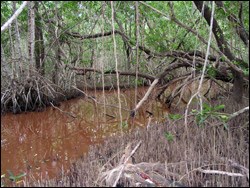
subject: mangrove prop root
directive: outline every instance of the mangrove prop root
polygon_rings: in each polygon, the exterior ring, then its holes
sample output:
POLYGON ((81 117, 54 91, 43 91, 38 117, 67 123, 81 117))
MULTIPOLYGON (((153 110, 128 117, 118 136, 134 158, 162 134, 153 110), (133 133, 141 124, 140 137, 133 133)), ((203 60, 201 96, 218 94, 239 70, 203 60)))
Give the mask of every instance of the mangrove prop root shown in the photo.
POLYGON ((10 111, 14 113, 18 113, 26 111, 33 111, 37 109, 39 110, 44 107, 50 104, 50 102, 55 102, 54 100, 53 93, 54 93, 51 89, 50 83, 49 83, 42 78, 33 76, 21 82, 19 82, 16 80, 11 80, 9 84, 5 90, 1 92, 1 113, 8 112, 10 111))

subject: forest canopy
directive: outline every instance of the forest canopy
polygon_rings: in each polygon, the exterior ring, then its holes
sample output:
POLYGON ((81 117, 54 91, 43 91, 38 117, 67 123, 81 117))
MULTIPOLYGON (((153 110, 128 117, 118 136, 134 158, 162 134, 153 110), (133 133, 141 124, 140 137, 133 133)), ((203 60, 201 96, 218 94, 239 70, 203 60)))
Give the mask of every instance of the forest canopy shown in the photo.
POLYGON ((18 112, 36 109, 57 101, 63 96, 67 98, 80 85, 86 87, 96 86, 104 88, 112 82, 118 89, 128 82, 135 86, 145 84, 150 86, 147 93, 131 112, 132 117, 142 103, 146 101, 152 90, 157 88, 157 94, 152 97, 159 98, 172 82, 180 84, 175 93, 167 97, 166 101, 170 106, 174 98, 180 97, 185 84, 180 86, 181 82, 190 83, 203 77, 216 83, 225 83, 230 84, 233 100, 241 103, 244 89, 249 84, 249 1, 217 1, 213 2, 199 1, 190 2, 182 1, 146 1, 130 2, 117 1, 113 2, 103 1, 33 1, 27 2, 13 1, 1 1, 1 101, 2 111, 9 111, 18 112))

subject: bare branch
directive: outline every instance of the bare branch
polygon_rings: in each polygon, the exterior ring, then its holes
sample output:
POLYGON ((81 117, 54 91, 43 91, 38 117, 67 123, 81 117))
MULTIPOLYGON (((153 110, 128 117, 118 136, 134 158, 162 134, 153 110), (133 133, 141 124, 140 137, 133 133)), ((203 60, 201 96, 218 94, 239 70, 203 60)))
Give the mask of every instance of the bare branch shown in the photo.
MULTIPOLYGON (((76 74, 81 74, 83 75, 87 73, 88 72, 94 72, 102 74, 101 70, 92 68, 87 68, 73 67, 67 66, 71 69, 73 70, 80 71, 76 74)), ((106 74, 114 74, 118 73, 119 75, 136 76, 136 73, 132 72, 125 72, 121 71, 111 70, 112 71, 107 71, 103 73, 106 74)), ((152 76, 144 73, 138 73, 138 77, 144 78, 149 80, 154 81, 155 77, 152 76)))
POLYGON ((125 160, 123 165, 117 177, 117 178, 112 187, 115 187, 118 181, 119 180, 124 168, 125 168, 126 164, 131 157, 135 152, 137 150, 141 143, 141 141, 139 141, 139 142, 130 154, 125 160))
POLYGON ((229 119, 231 119, 247 111, 249 111, 249 106, 246 107, 238 111, 233 113, 233 114, 230 115, 229 119))
POLYGON ((146 101, 153 90, 155 86, 156 86, 159 81, 159 78, 156 78, 149 88, 144 96, 132 111, 130 115, 132 117, 134 117, 136 115, 136 111, 140 108, 142 104, 146 101))
POLYGON ((7 29, 9 25, 13 22, 13 20, 17 18, 20 13, 22 12, 26 5, 27 5, 28 1, 24 1, 20 7, 19 8, 7 22, 2 26, 1 27, 1 32, 2 32, 6 29, 7 29))
POLYGON ((66 114, 73 118, 77 118, 77 116, 69 112, 64 111, 57 107, 53 105, 54 104, 50 102, 50 103, 53 107, 61 112, 66 114))
POLYGON ((141 1, 139 1, 140 3, 148 7, 158 13, 164 16, 167 20, 171 20, 168 15, 165 14, 153 7, 141 1))
POLYGON ((231 176, 238 177, 244 177, 244 175, 240 173, 233 173, 224 171, 212 170, 207 170, 199 169, 197 170, 203 173, 210 174, 218 174, 231 176))
POLYGON ((200 100, 200 107, 202 111, 202 105, 201 90, 202 84, 204 77, 207 64, 208 58, 210 47, 210 45, 212 37, 212 33, 214 26, 214 19, 213 21, 214 17, 214 3, 213 1, 212 7, 212 11, 210 19, 210 27, 208 43, 206 55, 204 64, 202 72, 201 77, 198 88, 197 92, 191 97, 187 105, 185 112, 185 126, 186 130, 188 130, 187 127, 187 118, 189 105, 190 105, 194 97, 198 95, 198 96, 200 100))

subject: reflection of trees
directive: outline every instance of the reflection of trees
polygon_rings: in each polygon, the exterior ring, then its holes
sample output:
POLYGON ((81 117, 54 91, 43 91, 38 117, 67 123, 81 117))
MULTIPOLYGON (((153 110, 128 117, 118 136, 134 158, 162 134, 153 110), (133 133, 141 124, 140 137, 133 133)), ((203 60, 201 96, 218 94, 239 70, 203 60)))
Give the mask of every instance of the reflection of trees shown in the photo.
MULTIPOLYGON (((63 103, 58 107, 64 111, 65 111, 77 114, 77 118, 73 118, 68 116, 56 109, 50 108, 45 111, 37 113, 31 112, 26 114, 14 115, 7 115, 2 118, 2 123, 4 126, 4 130, 1 130, 3 137, 8 140, 9 144, 5 151, 9 154, 4 154, 4 159, 8 158, 9 162, 8 165, 13 166, 21 170, 29 168, 34 172, 38 172, 46 170, 53 174, 53 161, 56 161, 57 166, 64 165, 66 167, 69 163, 70 160, 75 159, 88 151, 89 145, 101 142, 104 138, 117 134, 120 130, 119 123, 119 119, 111 117, 109 121, 105 121, 105 114, 103 113, 103 107, 100 105, 96 105, 96 109, 95 111, 93 103, 86 100, 79 99, 75 99, 63 103), (19 136, 26 134, 26 140, 20 144, 19 140, 19 136), (41 169, 38 168, 40 164, 41 169)), ((124 92, 122 100, 124 108, 131 109, 134 104, 134 93, 132 90, 128 92, 124 92)), ((106 98, 106 104, 117 104, 117 98, 112 91, 106 98)), ((114 115, 117 110, 116 108, 106 107, 106 113, 114 115)), ((146 121, 144 116, 138 116, 136 121, 146 121)), ((156 114, 154 111, 156 108, 154 103, 152 106, 152 112, 156 114)), ((123 111, 124 117, 128 115, 129 111, 123 111)), ((99 101, 99 95, 95 97, 99 101)))

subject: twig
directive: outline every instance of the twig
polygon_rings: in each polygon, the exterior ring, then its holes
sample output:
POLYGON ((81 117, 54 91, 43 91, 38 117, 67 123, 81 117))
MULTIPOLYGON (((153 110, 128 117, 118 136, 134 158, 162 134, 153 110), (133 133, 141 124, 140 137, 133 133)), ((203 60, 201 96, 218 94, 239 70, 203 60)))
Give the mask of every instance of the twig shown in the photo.
POLYGON ((115 116, 107 114, 108 113, 102 113, 105 115, 112 118, 117 118, 115 116))
POLYGON ((148 7, 158 13, 164 16, 167 20, 171 20, 168 15, 167 15, 153 7, 141 1, 139 1, 140 3, 148 7))
POLYGON ((231 160, 228 160, 231 166, 235 168, 239 169, 245 173, 247 177, 248 181, 249 179, 249 169, 231 160))
POLYGON ((64 111, 57 107, 53 105, 54 104, 50 102, 51 105, 55 108, 61 112, 66 114, 74 118, 77 118, 77 116, 71 113, 64 111))
POLYGON ((137 111, 140 107, 148 98, 152 91, 159 81, 159 78, 156 78, 148 89, 145 95, 144 96, 136 106, 131 112, 130 116, 133 117, 135 116, 137 111))
MULTIPOLYGON (((247 111, 249 111, 249 107, 250 106, 246 107, 238 111, 233 113, 234 114, 229 114, 229 117, 227 121, 227 122, 234 118, 235 117, 247 111)), ((219 126, 223 125, 223 122, 219 122, 219 123, 215 125, 217 126, 219 126)), ((228 115, 228 114, 224 113, 219 113, 223 115, 223 114, 228 115)), ((248 172, 248 176, 249 178, 249 174, 248 172)))
MULTIPOLYGON (((102 105, 103 105, 105 104, 100 102, 99 102, 94 98, 86 94, 86 93, 74 86, 72 87, 74 88, 82 93, 88 98, 92 99, 95 103, 102 105)), ((115 108, 119 108, 118 106, 107 104, 104 105, 108 106, 115 108)), ((126 111, 130 111, 131 110, 124 108, 120 108, 122 109, 126 111)))

